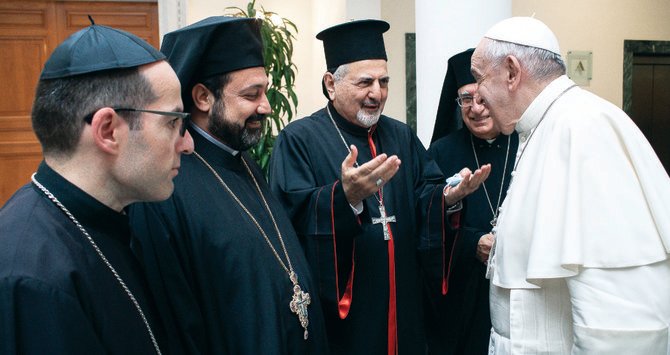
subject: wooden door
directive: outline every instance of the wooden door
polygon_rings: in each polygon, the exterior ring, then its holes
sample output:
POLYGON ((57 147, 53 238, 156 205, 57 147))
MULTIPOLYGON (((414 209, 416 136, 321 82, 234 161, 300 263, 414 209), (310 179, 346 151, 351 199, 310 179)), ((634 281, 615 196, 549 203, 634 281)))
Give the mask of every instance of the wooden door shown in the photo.
POLYGON ((158 25, 158 13, 156 0, 144 2, 117 2, 33 0, 1 0, 0 5, 0 199, 0 207, 21 186, 29 181, 30 177, 42 159, 41 148, 32 130, 30 116, 34 93, 43 65, 56 46, 74 32, 89 25, 88 15, 91 15, 97 24, 110 26, 131 32, 146 40, 157 48, 159 44, 158 25))
POLYGON ((635 55, 633 59, 632 103, 631 110, 631 117, 648 139, 665 168, 670 173, 670 129, 670 56, 635 55))

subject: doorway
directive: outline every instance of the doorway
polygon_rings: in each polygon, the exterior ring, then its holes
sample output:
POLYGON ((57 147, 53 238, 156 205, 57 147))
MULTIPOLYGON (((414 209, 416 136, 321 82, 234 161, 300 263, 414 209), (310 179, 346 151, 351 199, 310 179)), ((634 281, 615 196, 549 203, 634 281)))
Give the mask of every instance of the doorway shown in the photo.
POLYGON ((668 173, 670 174, 670 145, 668 141, 670 137, 670 41, 639 41, 625 40, 624 45, 624 110, 633 120, 649 141, 668 173))
POLYGON ((42 67, 55 47, 73 33, 89 25, 88 14, 94 19, 96 24, 106 25, 132 32, 158 48, 159 44, 157 1, 153 0, 132 2, 124 1, 66 1, 44 0, 11 0, 0 2, 0 195, 1 207, 18 188, 28 182, 42 159, 41 148, 32 130, 30 116, 34 93, 42 67))

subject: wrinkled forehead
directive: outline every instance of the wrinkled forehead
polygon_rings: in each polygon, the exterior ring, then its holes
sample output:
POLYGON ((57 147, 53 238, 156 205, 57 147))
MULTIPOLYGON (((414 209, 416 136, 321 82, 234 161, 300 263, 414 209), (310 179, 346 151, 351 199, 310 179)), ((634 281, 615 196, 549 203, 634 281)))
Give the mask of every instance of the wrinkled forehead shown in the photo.
POLYGON ((361 78, 365 77, 374 78, 374 79, 388 76, 387 63, 385 60, 380 60, 376 59, 374 60, 365 60, 353 62, 348 64, 349 69, 347 75, 351 77, 361 78))
POLYGON ((485 46, 485 39, 483 39, 476 48, 471 58, 471 70, 472 74, 476 76, 476 74, 481 74, 484 68, 486 67, 484 62, 483 53, 483 46, 485 46))

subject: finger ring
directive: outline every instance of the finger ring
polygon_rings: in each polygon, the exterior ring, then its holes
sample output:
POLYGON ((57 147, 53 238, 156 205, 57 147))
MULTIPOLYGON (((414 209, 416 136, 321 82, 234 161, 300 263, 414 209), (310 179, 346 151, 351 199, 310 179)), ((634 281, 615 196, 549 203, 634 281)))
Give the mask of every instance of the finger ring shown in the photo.
POLYGON ((384 180, 382 178, 378 178, 376 181, 376 183, 375 183, 377 187, 378 187, 383 184, 384 180))

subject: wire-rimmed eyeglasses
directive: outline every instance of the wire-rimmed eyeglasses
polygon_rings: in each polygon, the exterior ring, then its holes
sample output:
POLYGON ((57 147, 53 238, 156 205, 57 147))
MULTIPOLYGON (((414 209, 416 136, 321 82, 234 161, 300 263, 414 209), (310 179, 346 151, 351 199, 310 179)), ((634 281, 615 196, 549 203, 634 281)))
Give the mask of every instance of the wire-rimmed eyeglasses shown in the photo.
MULTIPOLYGON (((185 134, 191 114, 183 112, 163 111, 140 109, 120 107, 118 108, 111 108, 117 112, 121 112, 125 111, 128 112, 141 112, 154 114, 159 115, 172 117, 176 117, 181 119, 181 124, 179 128, 179 135, 183 137, 185 134)), ((93 116, 96 113, 94 112, 85 117, 84 119, 87 123, 91 123, 93 116)))
POLYGON ((455 100, 460 107, 464 108, 473 106, 475 100, 474 96, 468 95, 463 95, 465 96, 460 96, 455 99, 455 100))

